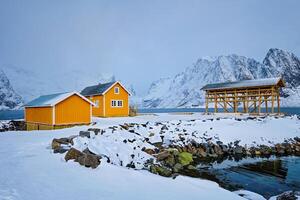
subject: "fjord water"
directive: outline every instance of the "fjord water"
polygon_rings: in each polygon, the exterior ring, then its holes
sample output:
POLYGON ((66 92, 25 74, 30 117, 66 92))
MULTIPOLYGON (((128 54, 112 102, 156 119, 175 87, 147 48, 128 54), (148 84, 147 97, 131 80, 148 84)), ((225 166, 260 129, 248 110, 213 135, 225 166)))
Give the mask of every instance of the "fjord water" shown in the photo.
MULTIPOLYGON (((141 113, 168 113, 193 112, 205 112, 205 108, 156 108, 152 109, 138 109, 138 112, 141 113)), ((300 115, 300 107, 282 107, 280 110, 282 113, 290 115, 294 115, 295 114, 300 115)), ((213 108, 209 108, 208 111, 210 112, 214 112, 214 110, 213 108)), ((265 112, 265 108, 261 107, 262 112, 265 112)), ((222 112, 222 109, 219 109, 219 112, 222 112)), ((268 112, 271 112, 271 109, 268 109, 268 112)), ((240 112, 243 112, 241 111, 243 110, 239 109, 240 112)), ((275 109, 275 112, 277 112, 277 109, 275 109)))
POLYGON ((296 157, 290 156, 291 157, 272 158, 258 161, 257 159, 249 159, 243 161, 237 162, 232 161, 228 162, 228 160, 221 163, 209 166, 209 167, 205 166, 199 167, 199 171, 203 173, 208 174, 213 177, 213 181, 217 182, 223 187, 232 191, 240 189, 248 190, 262 195, 266 198, 277 195, 290 190, 300 191, 300 157, 296 157))

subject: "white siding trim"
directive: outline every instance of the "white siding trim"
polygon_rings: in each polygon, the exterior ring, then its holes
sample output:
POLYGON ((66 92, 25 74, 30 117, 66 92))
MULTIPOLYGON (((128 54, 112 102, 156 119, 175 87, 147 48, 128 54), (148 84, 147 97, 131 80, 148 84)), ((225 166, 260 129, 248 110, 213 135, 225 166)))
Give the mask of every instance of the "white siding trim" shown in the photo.
POLYGON ((118 81, 113 84, 106 90, 101 94, 104 95, 112 88, 117 84, 119 84, 131 97, 131 93, 118 81))
POLYGON ((90 123, 92 123, 92 104, 90 104, 90 123))
POLYGON ((52 109, 52 124, 55 125, 55 116, 56 118, 55 113, 55 106, 53 106, 52 109))
POLYGON ((129 99, 129 97, 127 101, 128 107, 128 115, 129 117, 130 110, 129 99))
POLYGON ((103 95, 103 115, 105 118, 106 114, 106 108, 105 110, 106 106, 105 99, 105 95, 103 95))

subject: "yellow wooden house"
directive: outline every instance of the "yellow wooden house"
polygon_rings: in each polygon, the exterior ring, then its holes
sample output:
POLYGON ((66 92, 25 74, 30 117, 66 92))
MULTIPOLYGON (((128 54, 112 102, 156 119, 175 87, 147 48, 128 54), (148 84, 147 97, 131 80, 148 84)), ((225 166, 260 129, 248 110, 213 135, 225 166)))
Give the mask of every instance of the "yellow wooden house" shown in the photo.
POLYGON ((46 95, 41 96, 25 105, 25 121, 27 126, 27 130, 43 130, 61 128, 77 125, 90 124, 92 119, 92 108, 95 104, 80 94, 76 92, 70 92, 68 93, 62 93, 46 95))
POLYGON ((91 86, 87 87, 82 90, 81 94, 93 102, 94 102, 95 105, 92 112, 93 116, 102 117, 115 117, 128 116, 129 114, 129 98, 130 94, 128 90, 119 82, 117 81, 113 81, 115 82, 112 82, 101 84, 91 86))

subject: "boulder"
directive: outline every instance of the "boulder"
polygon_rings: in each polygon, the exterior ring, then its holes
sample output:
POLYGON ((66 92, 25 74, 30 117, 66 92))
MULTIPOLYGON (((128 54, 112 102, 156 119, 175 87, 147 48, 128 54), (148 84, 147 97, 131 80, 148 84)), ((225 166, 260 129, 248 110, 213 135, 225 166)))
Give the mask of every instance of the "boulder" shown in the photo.
POLYGON ((158 162, 159 161, 165 160, 167 158, 171 155, 169 151, 165 150, 161 152, 154 156, 157 158, 158 162))
POLYGON ((178 173, 182 168, 183 170, 183 165, 179 164, 181 163, 176 163, 173 167, 173 169, 172 167, 173 172, 178 173))
POLYGON ((79 134, 80 137, 85 137, 90 138, 90 132, 88 131, 80 131, 79 134))
POLYGON ((86 167, 90 167, 94 169, 98 167, 99 166, 101 162, 99 156, 91 154, 86 154, 86 153, 82 155, 75 160, 78 161, 80 165, 82 165, 86 167))
POLYGON ((170 154, 164 161, 164 162, 168 167, 172 167, 176 164, 175 157, 174 155, 170 154))
POLYGON ((214 152, 219 156, 220 156, 224 154, 221 147, 218 145, 214 145, 214 152))
POLYGON ((185 166, 191 164, 189 163, 193 162, 193 158, 191 153, 186 152, 183 152, 179 153, 178 157, 178 161, 181 165, 185 166))
POLYGON ((68 151, 65 156, 65 159, 66 161, 71 160, 76 160, 84 154, 85 153, 83 153, 80 151, 74 148, 72 148, 69 150, 68 151))
POLYGON ((98 135, 100 132, 102 135, 102 130, 98 128, 89 128, 88 131, 91 131, 95 133, 95 135, 98 135))
POLYGON ((51 148, 54 150, 56 150, 60 148, 61 147, 61 143, 60 143, 55 139, 53 139, 51 144, 51 148))
POLYGON ((156 154, 154 153, 156 152, 152 149, 149 149, 145 148, 144 150, 143 148, 143 151, 150 155, 156 154))
POLYGON ((199 147, 198 149, 197 147, 197 151, 196 155, 200 157, 206 157, 207 155, 206 151, 201 147, 199 147))
POLYGON ((243 154, 244 152, 244 148, 241 146, 237 146, 233 148, 233 153, 236 154, 243 154))
POLYGON ((300 193, 298 192, 292 191, 289 191, 285 192, 281 194, 276 197, 277 200, 296 200, 298 199, 297 196, 300 196, 300 193))
POLYGON ((155 165, 151 165, 150 168, 150 172, 156 174, 158 174, 165 177, 170 177, 172 175, 172 171, 169 169, 163 166, 155 165))

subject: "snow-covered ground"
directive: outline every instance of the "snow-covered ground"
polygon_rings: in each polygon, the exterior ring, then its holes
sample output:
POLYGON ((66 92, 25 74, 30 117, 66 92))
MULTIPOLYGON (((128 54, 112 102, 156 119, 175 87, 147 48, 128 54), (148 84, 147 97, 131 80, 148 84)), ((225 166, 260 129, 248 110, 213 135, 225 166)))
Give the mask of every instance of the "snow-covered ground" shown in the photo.
MULTIPOLYGON (((98 127, 103 129, 125 123, 144 123, 155 124, 155 122, 162 122, 169 125, 169 130, 176 128, 187 129, 188 131, 197 130, 200 137, 204 133, 208 136, 218 137, 222 142, 230 142, 240 138, 242 144, 252 145, 254 141, 262 144, 272 142, 281 142, 286 138, 300 136, 300 121, 295 117, 279 118, 269 117, 258 120, 239 121, 232 117, 225 115, 208 116, 199 114, 170 114, 148 115, 124 118, 93 118, 97 125, 91 126, 83 126, 66 129, 51 131, 9 132, 0 133, 0 199, 52 199, 149 199, 244 199, 236 194, 220 188, 216 183, 210 181, 181 176, 175 179, 167 178, 152 174, 145 170, 136 170, 107 163, 103 160, 98 168, 92 169, 83 167, 73 161, 65 162, 63 154, 54 154, 51 148, 51 142, 53 138, 66 137, 72 135, 78 135, 79 130, 86 130, 92 127, 98 127), (181 126, 176 127, 177 122, 181 122, 181 126)), ((102 154, 120 153, 120 158, 114 158, 126 160, 123 156, 130 153, 133 146, 139 143, 139 139, 149 134, 147 128, 134 128, 140 135, 123 130, 117 130, 113 133, 107 132, 89 139, 83 138, 75 139, 75 146, 82 147, 85 139, 91 150, 99 151, 103 148, 102 154), (125 146, 122 137, 129 139, 133 137, 137 140, 125 146), (122 150, 126 150, 122 156, 122 150)), ((164 135, 170 139, 176 138, 176 133, 164 135)), ((156 129, 152 129, 154 133, 153 140, 157 140, 156 129)), ((241 120, 248 116, 240 116, 241 120)))

